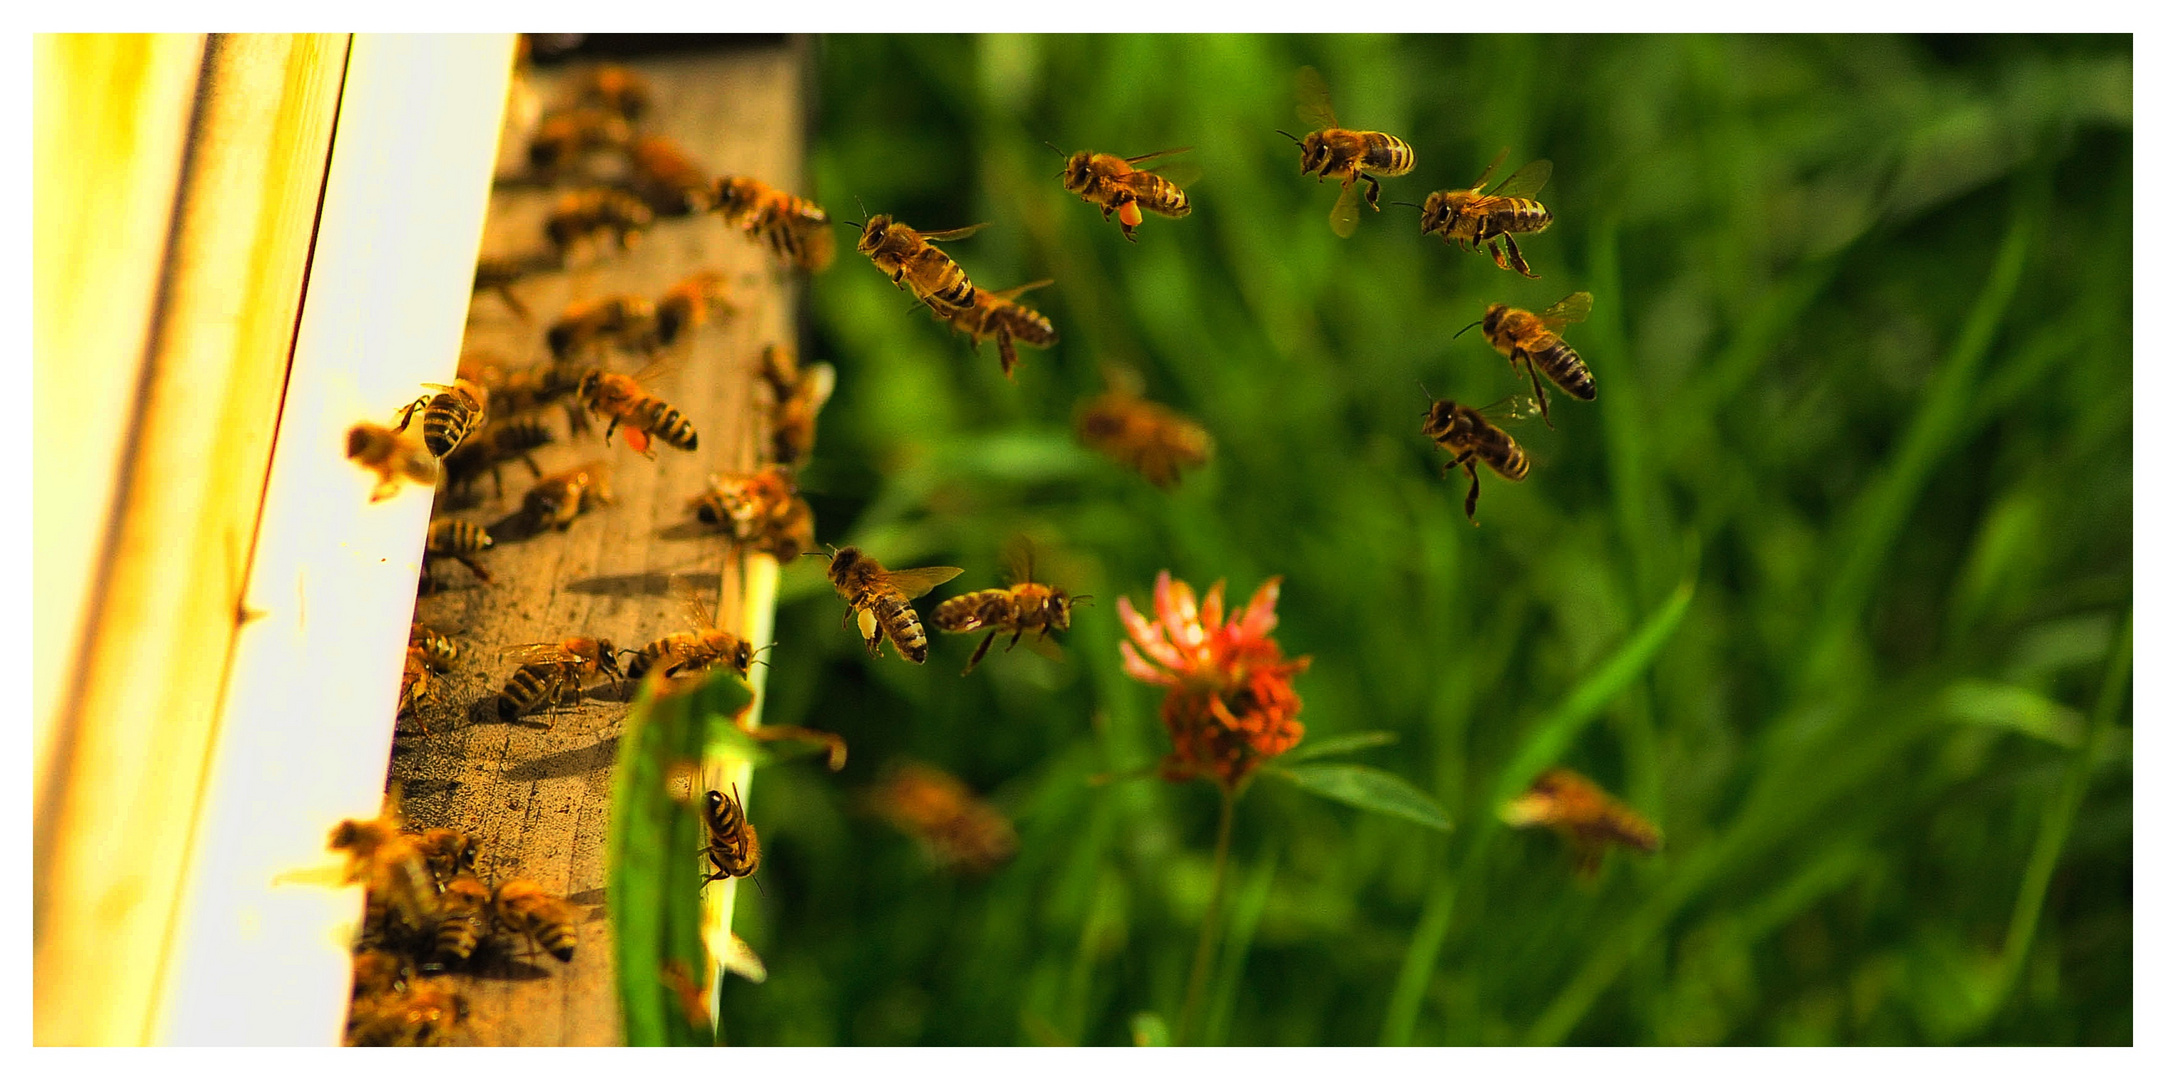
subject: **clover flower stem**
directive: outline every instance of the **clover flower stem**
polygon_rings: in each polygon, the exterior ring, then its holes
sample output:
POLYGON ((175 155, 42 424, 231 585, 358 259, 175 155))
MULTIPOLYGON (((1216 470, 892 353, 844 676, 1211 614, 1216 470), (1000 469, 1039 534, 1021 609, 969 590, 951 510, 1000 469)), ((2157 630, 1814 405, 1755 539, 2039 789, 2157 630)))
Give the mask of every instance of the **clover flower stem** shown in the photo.
POLYGON ((1226 873, 1229 859, 1234 807, 1239 790, 1233 785, 1221 785, 1221 804, 1209 897, 1174 1042, 1178 1045, 1188 1045, 1194 1021, 1207 985, 1211 959, 1223 916, 1226 873))

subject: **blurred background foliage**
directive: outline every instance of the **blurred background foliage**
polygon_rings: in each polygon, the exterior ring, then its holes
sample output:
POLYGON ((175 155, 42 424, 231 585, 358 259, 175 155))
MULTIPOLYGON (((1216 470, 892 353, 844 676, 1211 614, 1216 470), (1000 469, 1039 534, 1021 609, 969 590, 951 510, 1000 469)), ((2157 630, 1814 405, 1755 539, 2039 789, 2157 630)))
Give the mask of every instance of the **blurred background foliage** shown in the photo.
POLYGON ((1177 1013, 1207 891, 1215 791, 1140 777, 1167 749, 1153 694, 1120 674, 1113 597, 1144 599, 1158 569, 1242 600, 1267 576, 1285 575, 1280 641, 1315 664, 1299 681, 1310 739, 1381 728, 1399 741, 1357 756, 1434 794, 1460 826, 1442 834, 1259 781, 1239 810, 1224 957, 1200 1037, 1220 1043, 2129 1043, 2132 1038, 2132 855, 2128 667, 2132 558, 2132 48, 2129 37, 1293 37, 839 36, 820 41, 808 188, 838 220, 883 211, 925 230, 994 223, 947 248, 982 288, 1056 279, 1031 297, 1063 335, 1009 381, 849 249, 808 287, 806 353, 841 369, 806 483, 826 542, 861 544, 891 567, 952 563, 969 572, 929 600, 999 584, 1002 545, 1032 536, 1038 577, 1089 594, 1058 665, 1019 649, 957 678, 973 640, 937 638, 929 665, 868 660, 814 558, 786 570, 766 719, 845 733, 852 764, 836 779, 809 760, 763 770, 752 806, 768 855, 737 922, 773 976, 724 991, 725 1036, 734 1043, 1129 1043, 1137 1013, 1177 1013), (1343 123, 1402 135, 1421 159, 1386 200, 1468 185, 1498 149, 1555 160, 1553 229, 1522 244, 1539 282, 1415 233, 1416 210, 1388 205, 1343 242, 1326 227, 1335 189, 1296 175, 1292 72, 1306 63, 1327 75, 1343 123), (1557 428, 1513 427, 1535 463, 1525 483, 1487 482, 1476 529, 1418 424, 1429 391, 1480 406, 1514 392, 1505 362, 1465 326, 1496 300, 1536 310, 1579 288, 1594 293, 1593 319, 1568 333, 1600 381, 1595 404, 1552 396, 1557 428), (1577 882, 1555 837, 1498 828, 1499 775, 1577 691, 1596 700, 1559 758, 1640 807, 1668 837, 1658 856, 1613 855, 1598 880, 1577 882), (951 769, 1015 816, 1021 853, 983 879, 944 872, 865 808, 882 764, 907 758, 951 769), (1139 371, 1151 396, 1200 419, 1217 439, 1215 462, 1164 493, 1077 446, 1069 424, 1113 363, 1139 371), (1051 143, 1128 155, 1192 145, 1194 215, 1144 220, 1137 245, 1059 185, 1051 143), (1682 623, 1650 665, 1615 688, 1583 685, 1684 584, 1694 590, 1682 623))

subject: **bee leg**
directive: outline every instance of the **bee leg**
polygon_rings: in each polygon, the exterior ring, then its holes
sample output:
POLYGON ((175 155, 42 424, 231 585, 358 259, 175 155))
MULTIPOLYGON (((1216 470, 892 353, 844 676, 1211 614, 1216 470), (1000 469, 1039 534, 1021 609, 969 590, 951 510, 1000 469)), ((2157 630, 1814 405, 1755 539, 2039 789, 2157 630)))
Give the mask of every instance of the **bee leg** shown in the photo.
POLYGON ((1019 641, 1024 629, 1019 625, 1012 635, 1009 644, 1004 651, 1011 651, 1019 641))
POLYGON ((1474 515, 1479 493, 1479 475, 1471 461, 1466 463, 1464 467, 1470 479, 1470 487, 1464 506, 1466 515, 1476 528, 1480 524, 1475 520, 1474 515))
POLYGON ((1546 425, 1554 431, 1554 424, 1550 419, 1546 396, 1541 380, 1530 357, 1523 350, 1515 349, 1515 357, 1519 365, 1523 366, 1533 388, 1538 408, 1546 425))
POLYGON ((1375 211, 1380 211, 1380 181, 1365 173, 1356 173, 1357 177, 1367 183, 1368 187, 1365 198, 1370 208, 1375 211))
MULTIPOLYGON (((1501 239, 1508 253, 1512 269, 1531 279, 1538 279, 1540 275, 1533 273, 1510 234, 1502 234, 1501 239)), ((1505 264, 1500 260, 1498 265, 1501 267, 1505 264)), ((1492 242, 1492 249, 1496 246, 1492 242)))
POLYGON ((454 557, 471 571, 478 580, 485 584, 493 583, 493 579, 484 567, 471 557, 464 555, 455 555, 454 557))
POLYGON ((993 639, 997 636, 997 632, 987 634, 980 644, 972 654, 963 671, 964 676, 969 674, 986 654, 993 639))
POLYGON ((604 434, 605 441, 605 445, 609 445, 614 432, 617 428, 621 419, 613 416, 604 434))
POLYGON ((404 431, 408 426, 414 413, 426 406, 430 398, 425 396, 420 398, 400 411, 397 430, 404 431))
POLYGON ((1019 360, 1012 336, 1006 329, 1002 329, 996 336, 1003 374, 1012 380, 1013 372, 1018 364, 1019 360))

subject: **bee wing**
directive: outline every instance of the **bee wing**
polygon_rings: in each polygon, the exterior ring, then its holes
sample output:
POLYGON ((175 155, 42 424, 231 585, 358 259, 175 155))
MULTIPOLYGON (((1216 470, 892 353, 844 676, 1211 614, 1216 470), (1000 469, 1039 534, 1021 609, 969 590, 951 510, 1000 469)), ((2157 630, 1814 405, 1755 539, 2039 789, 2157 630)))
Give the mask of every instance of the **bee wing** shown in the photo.
POLYGON ((672 587, 684 604, 688 615, 696 627, 703 630, 713 628, 715 624, 708 608, 696 589, 682 578, 671 578, 672 587))
POLYGON ((1124 159, 1131 166, 1138 165, 1158 157, 1181 154, 1190 151, 1193 147, 1181 147, 1162 150, 1124 159))
POLYGON ((1011 585, 1034 581, 1035 549, 1034 543, 1027 534, 1018 533, 1003 546, 1002 564, 1011 585))
POLYGON ((1020 639, 1020 643, 1026 648, 1056 663, 1063 659, 1064 652, 1059 644, 1049 636, 1044 636, 1031 632, 1026 632, 1020 639))
POLYGON ((1592 297, 1590 292, 1582 291, 1573 293, 1541 313, 1539 318, 1545 327, 1554 330, 1568 324, 1585 321, 1591 312, 1592 297))
POLYGON ((631 380, 644 388, 650 388, 650 384, 672 374, 677 365, 677 358, 665 355, 653 360, 630 376, 631 380))
POLYGON ((1358 227, 1361 211, 1361 199, 1358 193, 1358 185, 1348 184, 1343 187, 1340 195, 1331 212, 1330 223, 1332 231, 1341 238, 1350 238, 1358 227))
POLYGON ((921 238, 928 241, 945 241, 965 238, 992 224, 989 222, 983 222, 957 229, 938 231, 924 231, 919 233, 921 238))
POLYGON ((1548 183, 1552 169, 1552 162, 1546 158, 1525 164, 1500 184, 1489 196, 1498 198, 1509 197, 1532 198, 1548 183))
POLYGON ((1295 72, 1296 112, 1301 122, 1319 129, 1339 127, 1325 79, 1314 67, 1304 66, 1295 72))
POLYGON ((900 592, 908 599, 914 599, 965 572, 961 567, 926 567, 892 572, 888 576, 889 584, 900 592))
POLYGON ((540 642, 509 646, 499 651, 500 655, 506 658, 516 659, 526 663, 576 661, 582 659, 556 642, 540 642))
POLYGON ((1506 147, 1497 154, 1471 186, 1470 190, 1480 192, 1498 167, 1505 161, 1510 152, 1510 148, 1506 147))
POLYGON ((1203 175, 1202 163, 1193 159, 1184 159, 1149 171, 1174 186, 1184 188, 1192 185, 1202 179, 1203 175))
POLYGON ((1012 300, 1026 292, 1053 284, 1053 279, 1042 279, 1015 287, 990 294, 1002 300, 1012 300))

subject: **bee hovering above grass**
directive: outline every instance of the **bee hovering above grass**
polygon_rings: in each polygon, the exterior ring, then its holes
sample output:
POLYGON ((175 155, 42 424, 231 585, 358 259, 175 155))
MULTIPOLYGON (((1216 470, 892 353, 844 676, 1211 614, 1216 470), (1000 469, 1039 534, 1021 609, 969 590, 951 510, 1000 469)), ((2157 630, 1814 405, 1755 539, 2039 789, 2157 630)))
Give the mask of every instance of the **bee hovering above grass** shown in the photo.
POLYGON ((1581 774, 1559 767, 1547 770, 1537 778, 1527 792, 1504 805, 1498 813, 1507 824, 1519 827, 1546 825, 1565 839, 1573 851, 1575 869, 1582 878, 1592 877, 1599 870, 1608 846, 1617 845, 1652 854, 1662 848, 1662 833, 1644 817, 1581 774))
POLYGON ((928 656, 928 641, 921 622, 909 601, 965 572, 959 567, 930 567, 892 572, 855 546, 847 546, 833 553, 827 576, 856 617, 860 631, 872 656, 879 657, 882 636, 894 640, 899 653, 912 664, 923 664, 928 656))
POLYGON ((1015 342, 1020 341, 1038 348, 1047 348, 1059 341, 1058 333, 1046 315, 1015 301, 1022 293, 1051 284, 1051 280, 1041 280, 998 292, 979 290, 973 307, 952 311, 934 310, 946 317, 954 330, 968 334, 974 351, 981 340, 990 334, 995 340, 1004 376, 1012 379, 1019 362, 1015 342))
POLYGON ((1511 436, 1486 418, 1481 411, 1447 400, 1434 401, 1424 420, 1423 433, 1443 449, 1456 455, 1444 468, 1447 479, 1454 468, 1464 467, 1471 481, 1464 509, 1469 520, 1473 521, 1479 493, 1479 480, 1475 468, 1477 462, 1487 466, 1503 479, 1516 482, 1524 479, 1529 470, 1529 461, 1524 451, 1511 436))
POLYGON ((1297 115, 1302 122, 1317 127, 1305 138, 1279 131, 1301 146, 1301 175, 1316 172, 1320 182, 1327 178, 1341 179, 1343 189, 1329 217, 1333 232, 1344 239, 1351 236, 1359 224, 1359 207, 1354 186, 1358 180, 1367 183, 1366 199, 1371 210, 1380 210, 1378 177, 1397 177, 1411 172, 1416 164, 1415 153, 1407 141, 1383 132, 1339 128, 1327 85, 1315 68, 1305 66, 1296 72, 1297 115))
POLYGON ((1493 193, 1482 193, 1491 175, 1510 153, 1507 147, 1492 161, 1470 189, 1432 192, 1421 206, 1420 235, 1438 234, 1445 242, 1457 242, 1467 251, 1485 244, 1497 267, 1513 269, 1529 278, 1540 278, 1529 268, 1512 236, 1544 232, 1554 222, 1552 212, 1532 198, 1547 184, 1553 165, 1547 158, 1528 163, 1506 178, 1493 193))
MULTIPOLYGON (((1126 158, 1083 150, 1069 156, 1061 175, 1063 188, 1100 207, 1103 217, 1118 216, 1124 238, 1135 243, 1135 230, 1141 223, 1143 209, 1170 218, 1186 217, 1192 210, 1188 197, 1179 185, 1159 173, 1134 167, 1158 158, 1187 152, 1191 148, 1183 147, 1126 158)), ((1194 182, 1185 175, 1184 182, 1194 182)))
POLYGON ((849 222, 862 230, 857 250, 865 255, 899 287, 906 288, 942 313, 968 308, 974 304, 976 289, 959 266, 931 242, 967 238, 986 226, 986 222, 952 230, 922 233, 894 220, 889 214, 873 215, 863 224, 849 222))
POLYGON ((1578 353, 1558 335, 1563 326, 1584 321, 1591 312, 1592 294, 1582 291, 1571 294, 1538 314, 1496 303, 1490 306, 1478 324, 1493 347, 1508 359, 1516 375, 1523 372, 1532 387, 1536 404, 1545 423, 1554 428, 1550 421, 1548 403, 1537 370, 1570 396, 1590 402, 1596 398, 1595 380, 1578 353))

